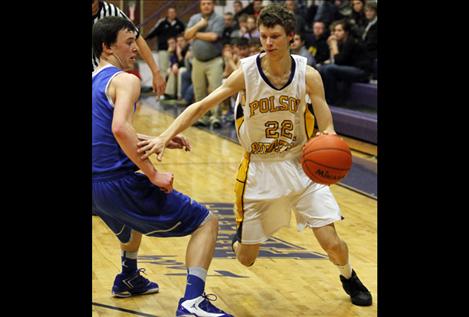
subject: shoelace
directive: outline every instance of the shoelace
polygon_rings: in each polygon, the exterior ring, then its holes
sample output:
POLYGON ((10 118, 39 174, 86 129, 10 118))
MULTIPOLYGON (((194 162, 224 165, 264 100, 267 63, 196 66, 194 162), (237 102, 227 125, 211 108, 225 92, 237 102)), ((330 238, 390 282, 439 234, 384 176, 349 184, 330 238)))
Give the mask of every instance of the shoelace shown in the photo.
POLYGON ((224 313, 224 311, 223 311, 211 303, 211 301, 215 301, 219 298, 214 294, 208 294, 204 293, 202 296, 203 298, 207 300, 206 303, 206 305, 210 307, 213 310, 218 313, 224 313))
POLYGON ((204 298, 208 300, 209 301, 216 301, 218 297, 214 294, 208 294, 205 293, 201 296, 204 298), (212 298, 208 297, 210 296, 214 296, 212 298))
POLYGON ((146 272, 146 269, 145 268, 141 268, 137 270, 136 274, 138 274, 142 273, 146 275, 148 275, 144 272, 146 272))

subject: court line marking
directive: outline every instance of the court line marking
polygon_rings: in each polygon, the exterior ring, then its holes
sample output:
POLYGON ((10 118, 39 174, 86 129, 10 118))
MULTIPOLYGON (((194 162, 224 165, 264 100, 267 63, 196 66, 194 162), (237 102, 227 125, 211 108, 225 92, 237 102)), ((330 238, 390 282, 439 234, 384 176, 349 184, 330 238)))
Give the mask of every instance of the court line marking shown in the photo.
POLYGON ((144 313, 140 312, 124 308, 112 306, 104 304, 93 302, 92 301, 92 305, 109 309, 125 312, 136 315, 140 316, 149 317, 158 317, 160 316, 144 313))

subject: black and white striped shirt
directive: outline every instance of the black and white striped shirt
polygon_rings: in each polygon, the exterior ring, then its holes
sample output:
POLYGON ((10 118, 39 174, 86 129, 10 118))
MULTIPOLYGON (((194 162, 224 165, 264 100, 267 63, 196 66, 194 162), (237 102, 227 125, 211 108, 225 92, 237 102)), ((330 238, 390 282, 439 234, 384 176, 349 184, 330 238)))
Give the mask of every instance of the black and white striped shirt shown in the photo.
MULTIPOLYGON (((93 25, 98 21, 105 17, 110 16, 118 16, 123 17, 130 21, 130 20, 118 7, 111 3, 109 3, 105 1, 99 1, 99 8, 98 13, 94 16, 92 16, 92 19, 93 25)), ((92 64, 93 72, 99 63, 99 58, 96 57, 92 50, 92 64)), ((139 30, 136 26, 137 37, 138 39, 139 34, 139 30)))

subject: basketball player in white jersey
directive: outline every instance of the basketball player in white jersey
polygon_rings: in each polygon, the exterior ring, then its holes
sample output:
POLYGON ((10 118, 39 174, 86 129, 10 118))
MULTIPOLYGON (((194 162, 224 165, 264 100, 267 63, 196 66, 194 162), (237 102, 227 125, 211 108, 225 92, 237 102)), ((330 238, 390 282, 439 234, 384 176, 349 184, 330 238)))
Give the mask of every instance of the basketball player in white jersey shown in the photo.
POLYGON ((295 215, 299 231, 309 226, 331 261, 338 267, 343 288, 350 295, 353 305, 368 306, 372 304, 371 294, 361 282, 350 264, 347 244, 338 236, 333 223, 342 219, 339 208, 328 186, 315 183, 306 176, 301 167, 300 158, 303 146, 312 135, 316 118, 320 134, 335 134, 331 112, 325 100, 323 84, 319 73, 306 64, 306 58, 290 54, 289 47, 294 35, 295 20, 294 15, 278 5, 268 5, 259 15, 258 24, 263 52, 241 60, 241 67, 232 73, 222 85, 202 100, 191 105, 158 137, 138 143, 144 159, 154 152, 161 161, 166 146, 173 137, 189 127, 210 109, 238 92, 238 105, 236 109, 236 127, 239 140, 246 152, 239 168, 235 191, 237 195, 236 210, 237 231, 233 239, 233 249, 239 261, 246 266, 253 265, 258 254, 260 245, 281 228, 289 225, 292 209, 295 215), (304 100, 309 97, 313 110, 304 100))

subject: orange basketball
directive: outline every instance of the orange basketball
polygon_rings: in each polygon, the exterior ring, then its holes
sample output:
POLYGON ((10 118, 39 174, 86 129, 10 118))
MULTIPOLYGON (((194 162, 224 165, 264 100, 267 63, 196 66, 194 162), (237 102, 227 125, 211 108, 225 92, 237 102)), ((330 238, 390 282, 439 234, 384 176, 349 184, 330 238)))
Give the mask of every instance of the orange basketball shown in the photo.
POLYGON ((346 176, 352 165, 352 154, 346 142, 336 135, 320 135, 310 139, 304 146, 301 161, 302 166, 305 173, 310 179, 317 183, 328 185, 334 184, 336 183, 346 176))

